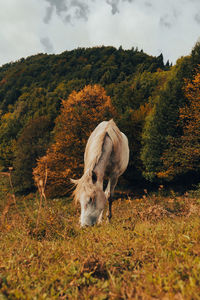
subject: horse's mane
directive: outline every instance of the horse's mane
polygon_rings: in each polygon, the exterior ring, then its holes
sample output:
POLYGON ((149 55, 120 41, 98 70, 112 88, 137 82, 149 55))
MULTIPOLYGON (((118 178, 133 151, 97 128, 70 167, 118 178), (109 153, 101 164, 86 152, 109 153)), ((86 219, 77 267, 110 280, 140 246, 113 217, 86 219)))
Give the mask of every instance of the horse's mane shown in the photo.
POLYGON ((90 176, 89 171, 85 173, 84 173, 82 177, 81 178, 76 180, 72 179, 71 180, 71 181, 76 187, 72 194, 72 195, 74 198, 76 203, 77 203, 80 197, 80 193, 84 190, 83 189, 85 190, 87 186, 88 193, 89 191, 91 195, 93 190, 92 185, 90 181, 91 181, 91 174, 90 176))
POLYGON ((93 135, 93 132, 91 135, 88 140, 85 151, 85 162, 84 173, 82 177, 80 179, 76 180, 71 180, 76 186, 75 190, 73 192, 73 196, 76 202, 77 202, 80 196, 80 192, 84 189, 82 188, 87 189, 88 193, 92 194, 94 192, 94 188, 92 182, 92 172, 98 163, 100 159, 102 154, 104 141, 107 134, 110 138, 111 138, 113 146, 114 150, 115 149, 117 145, 122 138, 120 130, 118 128, 112 118, 110 121, 106 122, 107 123, 103 130, 97 134, 93 135), (92 147, 92 152, 96 154, 95 155, 92 160, 88 156, 89 147, 92 147))

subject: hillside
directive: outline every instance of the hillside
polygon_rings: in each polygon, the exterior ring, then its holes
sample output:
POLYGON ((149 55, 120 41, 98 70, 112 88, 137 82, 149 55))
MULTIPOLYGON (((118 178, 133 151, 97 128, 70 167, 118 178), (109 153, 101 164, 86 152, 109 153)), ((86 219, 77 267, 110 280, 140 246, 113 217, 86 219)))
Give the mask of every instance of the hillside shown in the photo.
MULTIPOLYGON (((90 86, 92 90, 97 84, 104 89, 107 95, 111 100, 114 114, 112 115, 120 129, 126 134, 129 140, 130 152, 130 160, 129 167, 124 177, 126 186, 141 185, 147 180, 160 183, 163 179, 172 180, 189 172, 193 172, 192 178, 198 178, 199 167, 190 167, 190 160, 185 162, 178 162, 171 173, 170 159, 163 161, 163 157, 169 157, 167 153, 171 151, 180 158, 180 151, 172 147, 172 140, 181 137, 185 131, 183 122, 179 121, 181 108, 188 103, 188 96, 184 91, 187 80, 192 80, 197 71, 197 67, 200 62, 200 47, 198 42, 189 56, 179 59, 174 67, 163 63, 162 54, 157 57, 153 57, 136 49, 126 50, 109 47, 80 48, 57 55, 40 54, 5 65, 0 68, 0 170, 6 170, 10 166, 14 167, 17 190, 27 192, 33 190, 32 170, 36 165, 37 159, 45 155, 46 151, 55 140, 55 133, 59 126, 54 127, 57 119, 61 112, 61 103, 69 98, 72 93, 78 93, 84 90, 85 86, 90 86), (176 167, 180 164, 184 166, 180 169, 176 167), (28 181, 23 186, 22 181, 28 181), (29 149, 33 150, 32 155, 29 149)), ((93 128, 97 125, 91 118, 89 128, 93 128)), ((80 153, 84 151, 85 143, 80 147, 80 153)), ((178 148, 184 148, 180 140, 178 148)), ((76 176, 80 176, 80 168, 76 176)))
POLYGON ((127 79, 139 70, 141 73, 145 70, 152 72, 155 72, 159 68, 164 69, 164 65, 162 55, 156 58, 133 49, 129 50, 116 49, 113 47, 96 47, 86 49, 82 48, 71 51, 66 51, 59 55, 54 55, 40 54, 23 59, 16 62, 5 65, 0 68, 0 109, 6 112, 9 105, 14 105, 22 94, 23 94, 24 90, 29 91, 34 87, 44 88, 47 92, 52 91, 63 81, 67 83, 74 80, 83 80, 83 84, 89 84, 100 83, 104 86, 113 83, 118 83, 127 79))
MULTIPOLYGON (((0 168, 6 170, 7 167, 12 166, 17 155, 15 151, 17 142, 23 132, 31 121, 44 116, 49 119, 49 124, 46 129, 49 137, 54 125, 54 121, 58 114, 60 109, 62 99, 67 99, 70 93, 74 90, 78 91, 86 85, 98 83, 105 88, 108 94, 111 95, 117 106, 123 106, 124 111, 130 108, 139 108, 140 104, 146 102, 145 97, 151 94, 148 87, 145 95, 141 97, 137 90, 135 96, 132 85, 137 83, 133 83, 136 74, 143 74, 143 72, 150 74, 158 69, 169 69, 164 65, 162 54, 158 57, 153 57, 146 54, 135 49, 130 50, 116 49, 113 47, 98 47, 85 49, 82 48, 71 51, 67 51, 59 55, 54 55, 40 54, 5 65, 0 68, 0 111, 1 115, 0 132, 0 168), (127 103, 123 104, 123 98, 127 103)), ((36 155, 43 155, 45 152, 51 140, 47 142, 43 143, 43 151, 36 155)))

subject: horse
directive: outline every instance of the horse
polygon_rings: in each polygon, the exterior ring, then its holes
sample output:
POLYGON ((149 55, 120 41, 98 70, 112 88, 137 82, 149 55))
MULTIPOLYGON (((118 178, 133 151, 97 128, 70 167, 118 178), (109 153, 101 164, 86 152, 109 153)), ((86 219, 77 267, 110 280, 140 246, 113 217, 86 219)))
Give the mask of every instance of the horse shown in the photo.
POLYGON ((101 122, 94 130, 91 134, 87 142, 84 155, 84 172, 82 177, 77 180, 71 179, 72 182, 76 187, 73 194, 76 204, 79 200, 81 207, 81 211, 80 222, 81 226, 91 226, 97 223, 101 223, 104 210, 107 200, 109 204, 108 217, 109 222, 112 216, 112 205, 115 186, 116 186, 119 176, 123 174, 127 167, 129 160, 129 151, 128 140, 124 133, 121 132, 113 120, 113 119, 101 122), (105 191, 103 190, 105 177, 107 177, 108 181, 105 191))

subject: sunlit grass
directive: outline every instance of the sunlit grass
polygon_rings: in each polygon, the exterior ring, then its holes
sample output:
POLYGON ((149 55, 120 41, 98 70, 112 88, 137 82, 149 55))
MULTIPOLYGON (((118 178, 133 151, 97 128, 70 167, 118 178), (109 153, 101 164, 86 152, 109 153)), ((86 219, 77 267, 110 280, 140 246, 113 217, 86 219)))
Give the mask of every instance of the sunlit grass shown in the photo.
POLYGON ((146 192, 144 197, 136 199, 125 198, 116 200, 113 206, 113 219, 109 225, 105 220, 103 225, 80 229, 79 224, 79 208, 74 205, 70 198, 53 200, 42 208, 38 226, 37 225, 38 203, 39 199, 34 195, 30 195, 29 198, 21 198, 17 200, 17 211, 14 203, 9 209, 1 225, 0 242, 0 299, 156 299, 200 299, 200 206, 197 198, 192 199, 187 196, 179 197, 174 196, 164 197, 160 194, 149 196, 146 192))

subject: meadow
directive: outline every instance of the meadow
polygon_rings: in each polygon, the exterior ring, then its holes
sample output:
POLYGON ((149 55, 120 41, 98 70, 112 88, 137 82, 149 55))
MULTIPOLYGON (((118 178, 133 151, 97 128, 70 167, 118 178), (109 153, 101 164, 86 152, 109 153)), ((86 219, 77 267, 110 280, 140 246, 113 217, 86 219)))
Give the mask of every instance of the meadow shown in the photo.
POLYGON ((200 299, 200 191, 192 192, 179 196, 172 191, 166 197, 165 188, 161 186, 155 194, 146 191, 139 197, 123 193, 119 193, 113 205, 113 217, 111 223, 104 221, 102 225, 92 227, 80 228, 79 223, 80 207, 75 205, 71 198, 66 198, 49 200, 40 207, 40 195, 34 194, 13 199, 6 190, 6 185, 3 179, 1 183, 0 204, 0 299, 133 299, 177 299, 200 299))

